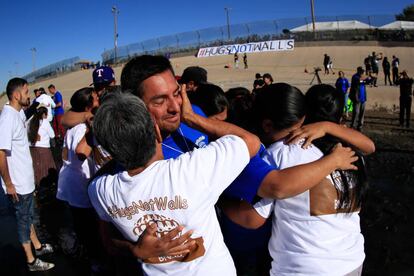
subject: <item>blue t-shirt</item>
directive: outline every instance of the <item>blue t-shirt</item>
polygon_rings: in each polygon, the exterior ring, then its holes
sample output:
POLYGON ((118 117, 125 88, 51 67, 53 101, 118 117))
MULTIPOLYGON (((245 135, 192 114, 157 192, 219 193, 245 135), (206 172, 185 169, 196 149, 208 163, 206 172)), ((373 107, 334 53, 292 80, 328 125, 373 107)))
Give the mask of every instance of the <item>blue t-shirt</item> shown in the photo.
MULTIPOLYGON (((164 156, 164 159, 176 158, 182 154, 193 150, 197 148, 205 147, 208 143, 208 136, 201 132, 191 128, 185 124, 181 123, 178 129, 169 136, 163 140, 162 144, 162 148, 164 156)), ((202 110, 198 107, 192 104, 193 110, 196 114, 201 116, 206 117, 202 110)))
POLYGON ((253 203, 256 196, 259 188, 266 175, 276 168, 266 163, 262 158, 262 156, 265 151, 265 147, 261 145, 259 152, 253 157, 251 159, 247 166, 246 166, 242 172, 224 192, 224 195, 230 197, 244 200, 250 203, 253 203))
POLYGON ((61 103, 61 106, 54 108, 54 115, 62 115, 64 114, 63 103, 63 99, 61 93, 58 91, 57 90, 53 97, 55 104, 61 103))
POLYGON ((366 101, 366 89, 365 82, 364 80, 360 80, 359 93, 359 100, 361 103, 365 103, 366 101))
POLYGON ((336 86, 337 90, 342 91, 344 93, 346 93, 349 87, 349 84, 348 79, 344 78, 338 78, 336 82, 336 86))

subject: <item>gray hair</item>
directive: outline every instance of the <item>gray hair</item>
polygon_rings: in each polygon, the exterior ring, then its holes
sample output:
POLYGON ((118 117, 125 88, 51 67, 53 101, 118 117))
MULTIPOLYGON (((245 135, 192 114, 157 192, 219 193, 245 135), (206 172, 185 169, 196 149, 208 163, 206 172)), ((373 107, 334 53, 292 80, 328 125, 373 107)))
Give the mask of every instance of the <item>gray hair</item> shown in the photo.
POLYGON ((144 166, 151 158, 155 153, 155 148, 156 138, 154 124, 148 111, 144 103, 137 97, 129 93, 116 93, 116 96, 109 97, 99 108, 94 118, 93 125, 94 134, 100 145, 110 153, 115 160, 128 170, 144 166))

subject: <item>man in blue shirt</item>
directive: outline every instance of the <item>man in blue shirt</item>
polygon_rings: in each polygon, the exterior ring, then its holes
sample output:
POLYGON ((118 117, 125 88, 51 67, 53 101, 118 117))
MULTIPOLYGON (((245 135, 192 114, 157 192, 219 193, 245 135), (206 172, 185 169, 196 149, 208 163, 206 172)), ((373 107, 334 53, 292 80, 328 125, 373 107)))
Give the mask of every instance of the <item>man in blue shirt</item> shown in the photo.
POLYGON ((335 86, 338 91, 341 91, 344 95, 345 105, 345 113, 346 117, 348 117, 349 107, 348 103, 348 99, 349 93, 348 95, 348 90, 350 86, 347 78, 345 78, 345 75, 343 71, 339 71, 338 74, 339 76, 336 82, 335 86))
POLYGON ((353 103, 353 110, 351 127, 360 131, 361 131, 364 122, 365 104, 367 99, 366 90, 366 79, 364 75, 364 70, 361 66, 357 68, 357 73, 353 75, 351 83, 350 95, 349 96, 353 103))
POLYGON ((64 113, 63 102, 63 98, 61 94, 55 87, 52 83, 48 87, 49 93, 52 94, 52 97, 56 105, 54 109, 54 117, 52 123, 55 134, 58 139, 63 139, 65 135, 65 131, 64 128, 61 123, 61 120, 64 113))

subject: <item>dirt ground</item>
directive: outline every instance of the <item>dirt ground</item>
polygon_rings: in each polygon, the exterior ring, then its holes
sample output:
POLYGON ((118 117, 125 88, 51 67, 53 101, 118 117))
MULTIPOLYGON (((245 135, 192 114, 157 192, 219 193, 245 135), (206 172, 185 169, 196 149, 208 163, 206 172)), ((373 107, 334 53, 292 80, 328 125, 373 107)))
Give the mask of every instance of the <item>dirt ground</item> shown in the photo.
POLYGON ((364 263, 364 275, 414 275, 414 238, 413 234, 414 228, 414 203, 413 199, 414 193, 414 129, 398 128, 398 114, 374 112, 370 112, 366 117, 366 125, 364 132, 376 142, 376 152, 367 158, 368 173, 370 180, 370 188, 367 199, 362 209, 361 215, 361 225, 365 240, 366 259, 364 263))

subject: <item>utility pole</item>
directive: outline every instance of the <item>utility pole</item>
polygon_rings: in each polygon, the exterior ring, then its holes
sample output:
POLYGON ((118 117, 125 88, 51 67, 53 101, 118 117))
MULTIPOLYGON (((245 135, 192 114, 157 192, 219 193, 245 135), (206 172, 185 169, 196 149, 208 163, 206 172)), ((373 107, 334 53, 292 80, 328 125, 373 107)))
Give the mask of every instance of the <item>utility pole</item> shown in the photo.
POLYGON ((34 47, 29 50, 32 52, 32 71, 35 71, 36 69, 35 60, 36 62, 36 55, 37 49, 34 47))
POLYGON ((18 71, 19 67, 19 63, 16 61, 15 63, 14 61, 15 69, 15 76, 16 76, 20 75, 18 74, 19 70, 18 71))
POLYGON ((224 9, 226 13, 227 27, 228 40, 230 41, 231 37, 230 32, 230 28, 229 15, 229 11, 232 9, 230 8, 225 7, 224 9))
POLYGON ((311 12, 312 22, 313 32, 315 35, 315 20, 314 5, 314 0, 311 0, 311 12))
POLYGON ((114 5, 112 8, 112 12, 114 16, 114 64, 118 63, 117 62, 117 41, 118 37, 117 26, 117 20, 119 12, 118 8, 114 5))

